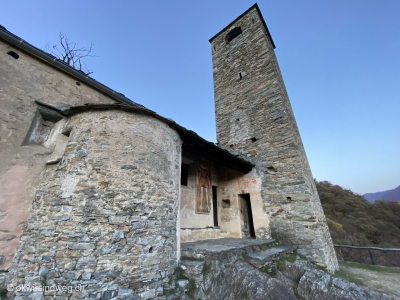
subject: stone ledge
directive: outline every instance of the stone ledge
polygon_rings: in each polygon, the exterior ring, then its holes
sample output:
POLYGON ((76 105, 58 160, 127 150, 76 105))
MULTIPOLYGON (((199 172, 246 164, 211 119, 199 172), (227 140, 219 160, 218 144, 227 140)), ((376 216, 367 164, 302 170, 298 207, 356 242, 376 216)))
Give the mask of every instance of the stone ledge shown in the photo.
POLYGON ((181 249, 182 257, 186 256, 195 259, 216 259, 226 261, 236 260, 236 257, 248 252, 260 251, 264 247, 271 247, 275 241, 274 239, 256 239, 222 238, 220 239, 205 240, 194 242, 181 243, 181 249))

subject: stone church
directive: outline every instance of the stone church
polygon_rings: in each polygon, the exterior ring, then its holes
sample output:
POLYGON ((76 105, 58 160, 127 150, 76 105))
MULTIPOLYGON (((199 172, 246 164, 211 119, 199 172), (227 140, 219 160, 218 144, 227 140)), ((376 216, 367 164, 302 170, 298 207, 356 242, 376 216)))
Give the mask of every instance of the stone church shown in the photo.
MULTIPOLYGON (((206 141, 195 133, 129 99, 27 42, 0 26, 0 154, 0 276, 15 286, 19 284, 38 284, 45 276, 47 284, 84 285, 95 291, 120 290, 120 295, 133 291, 145 300, 162 294, 162 284, 174 270, 181 256, 181 244, 208 239, 276 239, 283 243, 296 245, 306 253, 308 259, 320 263, 332 271, 338 268, 335 252, 300 135, 274 51, 275 45, 257 3, 209 40, 212 54, 217 135, 217 144, 206 141), (149 289, 156 292, 147 297, 149 289)), ((40 299, 35 292, 19 292, 20 299, 40 299)))

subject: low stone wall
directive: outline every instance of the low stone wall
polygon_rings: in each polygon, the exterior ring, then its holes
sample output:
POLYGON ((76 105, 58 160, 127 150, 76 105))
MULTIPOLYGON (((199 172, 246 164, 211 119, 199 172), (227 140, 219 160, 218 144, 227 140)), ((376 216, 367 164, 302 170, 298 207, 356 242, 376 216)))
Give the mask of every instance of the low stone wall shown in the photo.
POLYGON ((339 260, 355 262, 366 264, 386 266, 393 267, 400 267, 400 251, 387 251, 375 249, 359 249, 355 248, 339 247, 335 246, 336 253, 339 260))

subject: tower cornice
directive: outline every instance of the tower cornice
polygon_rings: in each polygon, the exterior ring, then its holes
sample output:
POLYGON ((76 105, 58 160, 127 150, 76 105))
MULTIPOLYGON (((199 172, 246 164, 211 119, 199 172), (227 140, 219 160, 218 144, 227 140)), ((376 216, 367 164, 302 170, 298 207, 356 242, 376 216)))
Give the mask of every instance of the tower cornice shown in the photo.
POLYGON ((273 40, 268 28, 257 3, 256 3, 253 5, 228 25, 220 31, 210 39, 209 38, 209 42, 212 43, 213 40, 223 32, 230 27, 241 18, 255 8, 256 9, 265 28, 267 35, 271 42, 274 49, 276 48, 276 47, 273 40))

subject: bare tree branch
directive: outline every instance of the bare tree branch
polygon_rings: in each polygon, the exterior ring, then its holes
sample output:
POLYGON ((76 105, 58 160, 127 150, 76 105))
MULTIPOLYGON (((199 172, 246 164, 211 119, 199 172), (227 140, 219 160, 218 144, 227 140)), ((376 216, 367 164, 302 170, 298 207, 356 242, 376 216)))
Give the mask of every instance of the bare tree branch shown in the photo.
POLYGON ((75 42, 70 42, 66 34, 60 32, 59 39, 57 44, 53 44, 51 48, 48 43, 46 46, 46 50, 58 58, 74 68, 79 70, 85 72, 86 75, 93 73, 87 69, 85 64, 81 61, 86 57, 96 57, 91 54, 94 45, 92 40, 89 49, 82 47, 78 48, 75 42))

